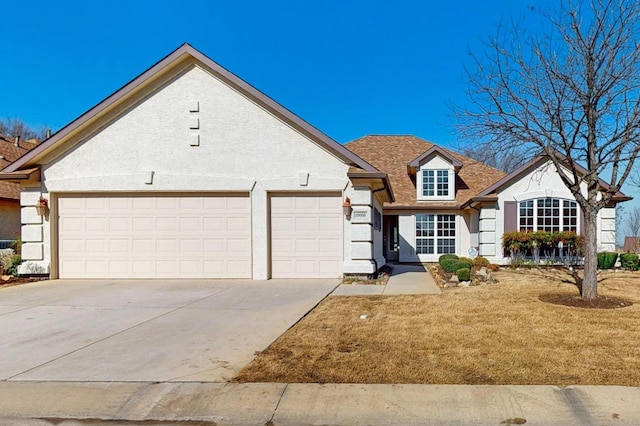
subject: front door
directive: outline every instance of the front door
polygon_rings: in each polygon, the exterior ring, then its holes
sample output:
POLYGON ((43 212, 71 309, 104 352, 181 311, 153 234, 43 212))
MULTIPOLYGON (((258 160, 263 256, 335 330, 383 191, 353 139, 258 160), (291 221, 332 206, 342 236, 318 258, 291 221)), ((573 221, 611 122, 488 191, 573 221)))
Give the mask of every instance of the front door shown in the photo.
POLYGON ((384 216, 383 224, 384 240, 384 257, 389 261, 398 261, 399 257, 399 239, 398 216, 394 215, 395 216, 384 216))

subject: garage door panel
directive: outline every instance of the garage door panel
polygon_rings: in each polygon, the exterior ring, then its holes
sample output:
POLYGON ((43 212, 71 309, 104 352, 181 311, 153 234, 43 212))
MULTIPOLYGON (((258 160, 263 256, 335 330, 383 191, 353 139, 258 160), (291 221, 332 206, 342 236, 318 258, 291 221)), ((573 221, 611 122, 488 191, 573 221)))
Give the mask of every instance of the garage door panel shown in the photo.
POLYGON ((182 277, 205 278, 251 278, 251 204, 248 196, 196 196, 182 197, 160 196, 68 196, 60 196, 59 201, 58 251, 60 276, 64 278, 178 278, 182 277), (225 211, 227 205, 235 206, 232 212, 225 211), (214 213, 205 206, 218 206, 214 213))
POLYGON ((293 195, 284 194, 271 196, 271 274, 273 278, 337 278, 342 274, 342 232, 343 220, 340 195, 293 195))

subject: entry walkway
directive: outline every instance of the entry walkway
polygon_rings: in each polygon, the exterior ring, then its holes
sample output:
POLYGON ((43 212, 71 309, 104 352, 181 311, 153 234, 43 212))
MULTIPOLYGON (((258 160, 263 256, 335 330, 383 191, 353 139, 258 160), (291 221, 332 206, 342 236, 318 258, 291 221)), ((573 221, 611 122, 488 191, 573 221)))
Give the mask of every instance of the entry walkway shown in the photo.
POLYGON ((441 290, 436 283, 430 272, 421 264, 391 264, 390 262, 389 266, 393 267, 393 271, 386 285, 362 284, 341 284, 331 295, 396 295, 419 294, 441 294, 441 290))

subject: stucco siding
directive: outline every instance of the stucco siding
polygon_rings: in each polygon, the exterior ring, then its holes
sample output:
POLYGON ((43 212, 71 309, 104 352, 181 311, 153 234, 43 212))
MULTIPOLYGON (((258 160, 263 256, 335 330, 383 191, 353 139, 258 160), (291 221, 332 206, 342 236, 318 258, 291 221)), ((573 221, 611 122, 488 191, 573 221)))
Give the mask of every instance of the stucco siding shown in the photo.
MULTIPOLYGON (((36 188, 35 194, 55 199, 56 194, 74 192, 92 193, 127 192, 202 192, 247 191, 251 196, 252 276, 256 280, 269 278, 268 239, 269 216, 268 200, 270 192, 338 192, 346 196, 354 196, 354 191, 347 176, 348 165, 258 105, 199 67, 195 65, 122 112, 116 119, 102 126, 61 155, 44 164, 42 188, 36 188)), ((29 197, 22 202, 23 224, 42 226, 43 242, 33 246, 32 264, 48 268, 51 261, 51 251, 48 241, 51 230, 49 220, 33 223, 29 211, 33 205, 29 197)), ((351 251, 345 244, 345 265, 349 264, 351 251)), ((350 237, 349 223, 345 220, 345 241, 350 237)))

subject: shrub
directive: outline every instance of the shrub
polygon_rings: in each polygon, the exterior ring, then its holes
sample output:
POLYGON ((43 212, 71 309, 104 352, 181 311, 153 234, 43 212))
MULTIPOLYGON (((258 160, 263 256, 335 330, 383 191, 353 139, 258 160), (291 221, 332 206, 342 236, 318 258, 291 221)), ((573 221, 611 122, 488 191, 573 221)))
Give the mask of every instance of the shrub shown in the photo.
POLYGON ((614 252, 601 252, 597 254, 597 265, 598 269, 612 269, 614 266, 618 256, 618 254, 614 252))
POLYGON ((472 260, 474 261, 472 262, 473 266, 482 267, 487 267, 490 263, 487 259, 481 256, 478 256, 472 260))
POLYGON ((457 261, 459 259, 457 255, 453 254, 444 254, 439 257, 438 263, 442 266, 442 263, 451 260, 455 260, 457 261))
POLYGON ((444 262, 443 268, 446 272, 450 273, 454 273, 459 269, 464 269, 462 268, 471 269, 472 265, 471 263, 463 261, 457 260, 452 260, 450 261, 444 262))
POLYGON ((488 270, 494 272, 499 271, 500 267, 499 265, 495 264, 489 264, 487 267, 488 270))
POLYGON ((564 231, 566 232, 547 232, 543 231, 531 232, 523 232, 516 231, 504 233, 502 239, 502 244, 506 254, 515 253, 525 253, 531 250, 535 245, 540 249, 540 253, 547 251, 552 251, 557 248, 559 242, 563 242, 565 249, 569 249, 578 255, 582 255, 582 250, 584 242, 583 237, 578 235, 574 232, 564 231))
POLYGON ((626 269, 635 271, 640 269, 640 258, 638 254, 632 253, 621 253, 620 258, 621 266, 626 269))
POLYGON ((460 256, 459 261, 468 263, 473 264, 473 260, 471 258, 465 257, 461 257, 460 256))
POLYGON ((457 276, 460 281, 468 281, 472 278, 471 277, 470 269, 466 268, 461 268, 455 271, 457 276))
POLYGON ((20 254, 14 254, 11 259, 11 264, 9 268, 7 270, 8 274, 15 276, 18 276, 18 266, 22 263, 22 259, 20 254))

